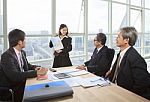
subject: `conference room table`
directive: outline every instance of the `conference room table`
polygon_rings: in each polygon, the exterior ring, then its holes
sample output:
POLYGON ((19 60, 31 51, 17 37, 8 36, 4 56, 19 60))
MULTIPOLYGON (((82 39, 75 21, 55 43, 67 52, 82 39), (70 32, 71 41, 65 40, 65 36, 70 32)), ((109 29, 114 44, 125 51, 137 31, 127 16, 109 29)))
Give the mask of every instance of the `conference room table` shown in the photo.
MULTIPOLYGON (((150 101, 144 98, 129 91, 116 85, 116 84, 111 83, 111 85, 102 87, 101 86, 97 86, 86 88, 84 88, 81 86, 72 87, 74 94, 72 96, 68 96, 56 98, 48 100, 47 100, 41 102, 150 102, 150 101)), ((31 78, 27 80, 26 84, 27 85, 25 86, 38 84, 50 82, 52 81, 47 79, 45 80, 38 80, 35 78, 31 78)), ((94 77, 95 75, 91 73, 88 74, 80 76, 83 78, 94 77)), ((71 66, 73 67, 67 67, 57 68, 57 70, 62 70, 66 69, 75 68, 75 66, 71 66)))

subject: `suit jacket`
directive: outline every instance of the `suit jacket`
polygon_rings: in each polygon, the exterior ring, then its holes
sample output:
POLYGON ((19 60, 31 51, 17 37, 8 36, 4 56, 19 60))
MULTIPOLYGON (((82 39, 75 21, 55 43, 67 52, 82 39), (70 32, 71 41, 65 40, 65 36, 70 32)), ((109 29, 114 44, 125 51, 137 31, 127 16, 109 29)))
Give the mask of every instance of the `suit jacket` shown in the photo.
MULTIPOLYGON (((130 47, 127 51, 123 57, 123 58, 120 64, 120 70, 117 77, 117 84, 122 87, 133 92, 142 96, 146 98, 149 98, 150 100, 150 75, 147 70, 147 65, 145 61, 139 53, 132 47, 130 47)), ((117 61, 116 59, 116 62, 115 62, 110 75, 109 76, 110 80, 112 80, 116 67, 117 61)), ((119 54, 118 53, 117 60, 119 56, 119 54)))
POLYGON ((107 46, 103 46, 97 54, 95 56, 95 53, 96 47, 93 53, 93 55, 89 61, 85 62, 85 66, 87 66, 88 71, 95 74, 96 75, 101 76, 105 76, 106 72, 109 70, 111 65, 109 60, 108 51, 108 47, 107 46))
MULTIPOLYGON (((72 38, 70 37, 64 37, 61 41, 63 45, 64 48, 60 50, 62 50, 62 52, 58 53, 55 51, 54 54, 55 55, 53 64, 53 68, 62 67, 72 66, 72 65, 71 61, 69 57, 69 53, 72 49, 72 38)), ((53 45, 51 41, 50 40, 49 47, 53 47, 53 45)))
POLYGON ((21 72, 20 69, 18 61, 17 56, 13 48, 9 48, 8 50, 1 55, 0 73, 0 86, 11 88, 14 92, 16 98, 14 98, 19 100, 15 100, 15 102, 19 102, 19 101, 21 102, 23 95, 25 84, 27 78, 35 77, 37 76, 37 72, 34 69, 36 66, 29 64, 26 58, 26 55, 24 51, 23 50, 21 51, 23 59, 24 67, 23 65, 24 72, 21 72), (19 99, 20 97, 20 101, 19 99))

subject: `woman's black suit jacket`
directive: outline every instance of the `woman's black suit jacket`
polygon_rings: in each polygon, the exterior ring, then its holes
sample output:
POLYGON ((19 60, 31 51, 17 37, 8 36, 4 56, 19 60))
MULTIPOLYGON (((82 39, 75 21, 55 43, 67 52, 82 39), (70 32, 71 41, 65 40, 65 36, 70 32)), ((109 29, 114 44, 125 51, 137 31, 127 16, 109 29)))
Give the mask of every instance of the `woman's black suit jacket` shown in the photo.
MULTIPOLYGON (((62 52, 58 53, 55 51, 54 53, 54 57, 53 68, 63 67, 72 66, 71 59, 70 61, 69 53, 72 49, 72 38, 67 36, 65 37, 61 40, 62 43, 64 48, 60 50, 62 50, 62 52)), ((54 46, 53 45, 51 41, 50 40, 49 46, 50 48, 54 46)))

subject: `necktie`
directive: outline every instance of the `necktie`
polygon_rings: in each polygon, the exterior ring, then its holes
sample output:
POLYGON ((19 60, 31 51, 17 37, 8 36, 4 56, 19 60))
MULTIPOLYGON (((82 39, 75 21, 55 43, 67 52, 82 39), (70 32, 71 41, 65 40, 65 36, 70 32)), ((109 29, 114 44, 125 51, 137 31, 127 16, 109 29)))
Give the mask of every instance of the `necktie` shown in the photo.
POLYGON ((19 59, 19 63, 21 72, 24 72, 23 65, 24 64, 23 61, 21 51, 19 54, 18 52, 19 59))
POLYGON ((118 74, 120 66, 119 65, 121 57, 120 54, 117 61, 116 67, 112 81, 113 82, 117 83, 116 82, 116 81, 118 74))
POLYGON ((96 55, 98 51, 96 48, 95 51, 93 53, 92 57, 93 59, 96 55))

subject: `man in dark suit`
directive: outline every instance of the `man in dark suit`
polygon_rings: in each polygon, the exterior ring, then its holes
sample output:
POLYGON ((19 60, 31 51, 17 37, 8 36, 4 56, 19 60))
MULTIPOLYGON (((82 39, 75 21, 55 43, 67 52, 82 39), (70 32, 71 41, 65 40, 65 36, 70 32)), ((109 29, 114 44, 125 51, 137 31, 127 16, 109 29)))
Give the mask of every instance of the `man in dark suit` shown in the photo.
MULTIPOLYGON (((45 75, 47 73, 47 69, 45 68, 41 68, 34 65, 29 64, 26 58, 26 56, 25 51, 21 50, 25 47, 25 33, 22 31, 18 29, 15 29, 11 31, 8 36, 9 42, 9 46, 10 46, 8 50, 4 52, 1 56, 1 63, 0 70, 1 74, 0 79, 0 86, 5 87, 7 87, 13 90, 14 94, 14 101, 17 102, 22 102, 24 91, 26 80, 28 78, 36 77, 38 75, 45 75)), ((0 98, 4 99, 9 100, 10 96, 9 94, 0 98)))
POLYGON ((137 39, 137 32, 135 28, 133 27, 124 27, 119 30, 117 40, 116 38, 116 43, 119 48, 120 46, 120 51, 118 55, 117 56, 116 62, 115 62, 113 67, 109 74, 108 75, 111 81, 124 88, 131 91, 148 99, 150 99, 150 75, 147 70, 147 65, 145 61, 139 53, 135 50, 133 46, 134 46, 137 39))
POLYGON ((108 48, 109 47, 105 46, 106 40, 106 35, 102 33, 99 33, 94 39, 95 51, 94 49, 93 55, 92 55, 90 60, 84 63, 85 65, 78 66, 77 69, 81 69, 86 70, 86 67, 88 71, 95 74, 96 75, 101 76, 105 76, 105 74, 110 68, 112 60, 110 62, 110 58, 108 57, 110 57, 108 52, 108 48))

